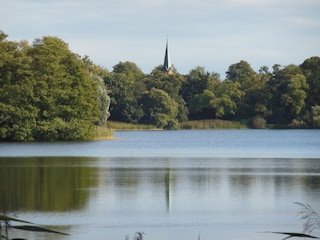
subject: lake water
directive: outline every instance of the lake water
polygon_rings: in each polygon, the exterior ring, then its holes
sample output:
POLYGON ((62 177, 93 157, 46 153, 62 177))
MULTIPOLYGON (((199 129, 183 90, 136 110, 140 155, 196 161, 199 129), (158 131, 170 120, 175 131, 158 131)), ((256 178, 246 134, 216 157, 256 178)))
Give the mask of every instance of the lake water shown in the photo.
MULTIPOLYGON (((298 214, 301 208, 293 202, 308 203, 320 212, 320 130, 184 130, 182 131, 116 131, 116 140, 86 142, 58 143, 0 143, 0 211, 10 215, 70 234, 66 236, 51 234, 25 232, 18 230, 10 230, 10 237, 23 237, 29 239, 59 239, 63 240, 108 239, 125 239, 126 234, 132 238, 136 231, 144 232, 146 240, 167 240, 171 239, 196 240, 200 234, 201 240, 212 239, 238 240, 243 239, 256 239, 261 240, 282 239, 286 236, 267 233, 267 231, 301 232, 303 228, 298 214)), ((319 232, 314 234, 320 236, 319 232)))

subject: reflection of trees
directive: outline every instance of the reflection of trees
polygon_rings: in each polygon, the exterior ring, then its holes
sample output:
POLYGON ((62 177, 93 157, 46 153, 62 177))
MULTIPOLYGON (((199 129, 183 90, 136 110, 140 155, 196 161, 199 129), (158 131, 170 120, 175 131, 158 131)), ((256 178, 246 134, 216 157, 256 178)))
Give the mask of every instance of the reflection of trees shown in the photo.
POLYGON ((231 175, 230 178, 230 185, 233 190, 230 192, 238 192, 242 194, 243 196, 247 196, 249 192, 249 186, 256 182, 255 179, 255 177, 251 175, 231 175))
POLYGON ((310 190, 315 191, 313 190, 319 191, 320 189, 320 177, 316 175, 314 176, 307 176, 302 178, 304 179, 301 179, 305 182, 304 183, 308 190, 310 190))
POLYGON ((92 176, 97 173, 97 169, 85 166, 84 162, 92 159, 80 158, 0 158, 0 191, 1 195, 0 202, 0 211, 7 211, 25 210, 36 211, 69 211, 74 209, 78 209, 83 207, 88 199, 89 195, 88 189, 93 186, 97 186, 98 182, 97 178, 92 176))
POLYGON ((121 168, 113 168, 107 170, 109 171, 104 171, 104 177, 103 175, 105 186, 107 187, 105 191, 111 191, 107 193, 116 197, 118 202, 129 201, 130 199, 138 202, 142 202, 144 197, 149 194, 154 194, 159 196, 158 193, 163 193, 166 204, 166 208, 168 212, 170 211, 172 196, 174 189, 174 185, 176 181, 175 169, 169 168, 143 168, 123 167, 121 168))
POLYGON ((112 177, 111 181, 112 180, 116 186, 122 187, 123 186, 127 188, 129 186, 134 186, 138 184, 139 178, 139 169, 131 168, 120 168, 118 169, 112 169, 112 173, 111 171, 112 177))
POLYGON ((218 201, 222 199, 232 200, 238 197, 245 199, 254 197, 255 195, 263 198, 263 194, 271 194, 264 197, 267 197, 276 194, 285 194, 293 191, 297 193, 305 191, 309 188, 316 189, 320 184, 320 176, 310 177, 306 171, 306 176, 295 175, 292 168, 280 172, 272 168, 172 168, 158 168, 122 167, 108 170, 105 183, 109 186, 114 186, 110 190, 109 194, 115 196, 120 201, 131 199, 143 204, 143 198, 150 194, 158 194, 156 196, 162 199, 158 193, 162 192, 165 202, 167 211, 170 212, 179 200, 184 198, 184 193, 187 199, 195 199, 198 197, 200 202, 205 197, 211 197, 211 201, 218 201))

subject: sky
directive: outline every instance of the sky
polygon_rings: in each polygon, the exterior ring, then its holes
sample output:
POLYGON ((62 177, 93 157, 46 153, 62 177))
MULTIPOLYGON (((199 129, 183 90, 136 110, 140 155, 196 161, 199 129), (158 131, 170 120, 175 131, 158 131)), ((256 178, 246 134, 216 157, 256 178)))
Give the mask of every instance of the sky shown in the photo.
POLYGON ((204 67, 208 72, 217 72, 223 78, 230 65, 244 60, 248 62, 257 73, 261 66, 268 66, 270 70, 275 63, 284 66, 291 64, 299 65, 305 60, 313 56, 320 56, 320 0, 164 0, 31 0, 0 0, 0 30, 9 35, 8 39, 13 41, 28 40, 30 44, 36 39, 45 36, 55 36, 66 42, 72 51, 83 56, 87 55, 94 63, 112 71, 114 66, 120 62, 132 61, 146 74, 150 73, 154 68, 163 63, 166 43, 168 38, 172 63, 180 74, 188 74, 190 70, 198 66, 204 67))

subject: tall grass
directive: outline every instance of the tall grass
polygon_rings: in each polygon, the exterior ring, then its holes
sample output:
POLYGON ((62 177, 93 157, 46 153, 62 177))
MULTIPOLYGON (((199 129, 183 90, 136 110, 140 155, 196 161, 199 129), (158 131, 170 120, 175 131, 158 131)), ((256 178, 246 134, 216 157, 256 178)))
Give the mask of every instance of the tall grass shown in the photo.
POLYGON ((206 120, 201 120, 189 121, 182 123, 181 124, 181 129, 246 129, 247 127, 246 125, 239 122, 233 121, 222 120, 214 119, 208 119, 206 120))
POLYGON ((303 225, 304 229, 303 232, 309 234, 315 230, 320 230, 320 217, 319 213, 312 208, 309 204, 305 204, 297 202, 295 204, 299 205, 301 207, 301 211, 299 213, 301 220, 304 221, 303 225))
POLYGON ((95 126, 93 140, 98 140, 113 139, 114 137, 114 131, 111 129, 107 127, 105 127, 95 126))
POLYGON ((115 130, 154 130, 158 129, 157 127, 153 125, 141 124, 137 124, 121 122, 113 121, 108 121, 108 127, 115 130))
MULTIPOLYGON (((223 120, 213 119, 208 119, 206 120, 201 120, 189 121, 181 123, 178 129, 232 129, 245 129, 248 127, 243 123, 239 123, 241 122, 223 120)), ((160 130, 160 129, 153 125, 141 124, 135 124, 122 122, 112 121, 108 121, 108 126, 110 129, 119 130, 160 130)))

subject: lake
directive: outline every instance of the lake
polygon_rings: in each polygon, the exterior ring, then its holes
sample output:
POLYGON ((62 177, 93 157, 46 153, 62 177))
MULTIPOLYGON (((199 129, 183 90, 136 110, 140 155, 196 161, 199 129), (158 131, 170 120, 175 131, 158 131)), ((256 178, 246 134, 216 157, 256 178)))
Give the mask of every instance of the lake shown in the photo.
MULTIPOLYGON (((136 231, 144 232, 146 240, 166 240, 173 239, 194 240, 219 239, 234 240, 254 238, 260 240, 283 239, 285 235, 272 234, 267 231, 299 232, 303 231, 302 222, 298 214, 301 209, 295 202, 307 203, 320 212, 320 130, 182 130, 178 131, 115 131, 116 140, 83 142, 31 143, 0 143, 0 210, 13 217, 17 217, 71 235, 65 236, 55 234, 26 232, 19 230, 10 230, 10 238, 78 240, 93 239, 124 239, 128 234, 131 240, 136 231)), ((320 236, 320 232, 312 234, 320 236)))

